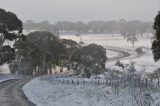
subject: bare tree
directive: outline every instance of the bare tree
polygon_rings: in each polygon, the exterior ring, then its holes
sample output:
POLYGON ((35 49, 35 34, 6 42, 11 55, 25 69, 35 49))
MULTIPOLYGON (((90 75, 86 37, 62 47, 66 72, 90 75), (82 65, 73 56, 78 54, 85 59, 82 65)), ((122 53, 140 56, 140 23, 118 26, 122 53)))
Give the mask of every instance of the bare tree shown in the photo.
POLYGON ((132 34, 127 38, 127 42, 131 42, 131 44, 133 45, 133 49, 134 47, 135 42, 138 42, 138 39, 137 39, 135 34, 132 35, 132 34))

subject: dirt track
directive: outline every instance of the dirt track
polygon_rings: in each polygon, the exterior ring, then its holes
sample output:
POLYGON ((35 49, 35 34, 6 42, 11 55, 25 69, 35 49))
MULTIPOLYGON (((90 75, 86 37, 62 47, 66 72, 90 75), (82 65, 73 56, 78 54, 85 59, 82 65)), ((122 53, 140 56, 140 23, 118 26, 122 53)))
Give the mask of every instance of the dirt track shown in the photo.
POLYGON ((7 81, 0 83, 0 106, 36 106, 30 102, 25 96, 22 89, 22 86, 28 82, 30 80, 22 79, 20 80, 13 80, 7 81))

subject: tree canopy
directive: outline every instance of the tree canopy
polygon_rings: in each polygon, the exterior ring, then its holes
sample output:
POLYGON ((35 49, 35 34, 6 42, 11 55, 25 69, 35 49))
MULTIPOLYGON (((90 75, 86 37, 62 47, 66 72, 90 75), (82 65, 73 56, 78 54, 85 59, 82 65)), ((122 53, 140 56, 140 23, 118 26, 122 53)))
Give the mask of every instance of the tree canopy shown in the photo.
POLYGON ((88 79, 92 73, 97 74, 104 72, 105 68, 105 64, 107 59, 106 55, 106 51, 102 46, 94 44, 89 44, 91 45, 81 47, 78 43, 72 40, 66 39, 61 39, 56 36, 52 35, 52 33, 44 31, 36 31, 27 35, 26 40, 27 41, 22 41, 21 39, 16 41, 15 45, 14 45, 17 50, 16 52, 18 65, 12 65, 14 66, 18 66, 19 68, 20 73, 24 74, 28 74, 32 75, 33 73, 34 72, 39 75, 43 74, 47 74, 48 70, 51 75, 52 73, 52 69, 56 66, 60 66, 60 71, 62 71, 64 66, 66 68, 74 70, 77 75, 81 75, 82 74, 86 77, 87 75, 88 79), (24 68, 26 64, 27 67, 28 65, 28 68, 24 68))
POLYGON ((157 61, 160 59, 160 11, 155 18, 155 23, 154 21, 153 29, 154 29, 156 33, 155 34, 155 38, 152 44, 152 52, 154 56, 154 60, 157 61))
POLYGON ((75 51, 72 57, 72 61, 73 61, 75 65, 74 69, 79 71, 83 73, 83 74, 89 78, 92 73, 96 74, 100 74, 100 73, 104 72, 105 68, 105 64, 107 59, 106 55, 106 51, 102 46, 94 44, 90 44, 90 45, 79 48, 76 52, 75 51))
POLYGON ((23 26, 21 20, 19 19, 18 18, 14 13, 7 11, 3 9, 0 9, 0 64, 7 63, 5 62, 10 62, 13 58, 14 60, 14 48, 11 48, 10 45, 4 45, 5 41, 7 40, 12 41, 17 39, 18 38, 23 37, 24 39, 24 35, 22 35, 23 26))
MULTIPOLYGON (((51 68, 52 64, 58 64, 61 59, 65 57, 64 56, 65 52, 66 52, 65 47, 56 36, 52 35, 52 33, 44 31, 36 31, 27 35, 26 40, 25 42, 20 40, 15 43, 15 46, 17 50, 18 48, 17 54, 23 58, 23 59, 27 59, 31 64, 32 70, 35 69, 37 72, 39 74, 43 74, 47 73, 47 70, 51 68), (38 67, 37 71, 36 69, 38 67)), ((23 62, 22 60, 21 62, 23 62)), ((27 69, 26 71, 28 71, 27 69)))

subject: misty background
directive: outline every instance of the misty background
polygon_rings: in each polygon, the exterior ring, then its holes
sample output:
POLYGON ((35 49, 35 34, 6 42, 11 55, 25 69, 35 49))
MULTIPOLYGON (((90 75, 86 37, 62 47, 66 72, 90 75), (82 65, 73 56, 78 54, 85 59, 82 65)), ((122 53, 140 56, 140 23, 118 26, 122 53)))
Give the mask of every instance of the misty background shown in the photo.
POLYGON ((105 21, 114 20, 118 20, 122 19, 129 20, 154 21, 153 20, 156 15, 158 10, 160 10, 160 0, 0 0, 0 7, 2 8, 13 12, 24 22, 28 20, 32 20, 36 22, 40 22, 46 20, 48 20, 50 23, 54 23, 58 21, 80 21, 87 22, 93 20, 101 20, 105 21))

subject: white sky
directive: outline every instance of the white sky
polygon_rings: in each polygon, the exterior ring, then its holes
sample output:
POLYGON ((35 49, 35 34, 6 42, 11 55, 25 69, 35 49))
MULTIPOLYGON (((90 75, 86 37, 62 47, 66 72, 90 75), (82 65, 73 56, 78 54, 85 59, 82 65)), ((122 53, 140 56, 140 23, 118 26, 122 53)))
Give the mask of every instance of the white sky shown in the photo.
POLYGON ((129 20, 136 19, 146 21, 153 21, 154 18, 158 11, 160 11, 160 0, 0 0, 0 8, 2 8, 13 12, 18 15, 18 16, 22 21, 31 20, 29 19, 36 21, 36 22, 45 20, 49 20, 51 22, 68 20, 69 21, 83 21, 85 22, 93 20, 117 20, 125 18, 123 19, 129 20))

